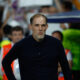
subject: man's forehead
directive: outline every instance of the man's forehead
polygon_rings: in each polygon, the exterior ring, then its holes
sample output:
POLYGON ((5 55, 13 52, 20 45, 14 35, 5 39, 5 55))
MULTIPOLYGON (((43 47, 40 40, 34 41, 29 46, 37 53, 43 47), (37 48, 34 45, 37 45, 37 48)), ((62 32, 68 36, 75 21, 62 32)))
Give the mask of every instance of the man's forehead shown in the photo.
POLYGON ((45 18, 41 16, 42 17, 36 17, 33 21, 33 23, 40 24, 46 24, 46 22, 45 18))
POLYGON ((12 31, 12 33, 22 33, 22 31, 12 31))

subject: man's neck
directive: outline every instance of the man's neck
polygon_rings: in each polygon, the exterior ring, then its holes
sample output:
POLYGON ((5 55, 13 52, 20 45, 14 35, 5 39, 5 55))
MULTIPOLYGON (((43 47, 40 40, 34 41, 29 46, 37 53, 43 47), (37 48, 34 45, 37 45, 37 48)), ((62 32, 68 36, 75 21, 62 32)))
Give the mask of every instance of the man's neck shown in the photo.
POLYGON ((44 38, 40 39, 35 38, 32 34, 33 39, 37 42, 41 42, 45 39, 44 38))

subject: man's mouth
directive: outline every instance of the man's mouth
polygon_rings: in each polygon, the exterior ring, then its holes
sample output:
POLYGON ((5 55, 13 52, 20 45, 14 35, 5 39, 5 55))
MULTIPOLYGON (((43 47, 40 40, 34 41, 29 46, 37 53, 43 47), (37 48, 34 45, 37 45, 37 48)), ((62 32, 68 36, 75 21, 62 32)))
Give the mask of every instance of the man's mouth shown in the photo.
POLYGON ((41 32, 39 32, 39 35, 43 35, 43 33, 41 32))

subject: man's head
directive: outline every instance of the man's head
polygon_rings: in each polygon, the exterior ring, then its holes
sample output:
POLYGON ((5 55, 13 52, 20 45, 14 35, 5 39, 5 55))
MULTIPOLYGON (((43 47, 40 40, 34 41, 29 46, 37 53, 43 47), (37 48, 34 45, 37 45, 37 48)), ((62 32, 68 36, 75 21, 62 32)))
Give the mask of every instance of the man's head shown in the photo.
POLYGON ((42 6, 41 8, 41 12, 47 14, 49 13, 48 9, 49 11, 49 6, 42 6))
POLYGON ((49 14, 54 14, 58 12, 56 8, 54 6, 50 6, 49 9, 49 14))
POLYGON ((59 31, 54 31, 52 34, 52 36, 56 38, 62 42, 63 40, 63 34, 59 31))
POLYGON ((46 30, 48 26, 47 22, 47 18, 43 15, 41 14, 38 14, 34 15, 32 18, 31 16, 30 22, 30 24, 31 22, 30 27, 32 31, 32 35, 33 37, 36 41, 40 41, 44 38, 46 30))
POLYGON ((19 41, 23 38, 23 29, 21 27, 17 26, 17 27, 12 28, 11 34, 13 43, 15 43, 19 41))
POLYGON ((72 2, 70 1, 62 1, 62 5, 63 11, 67 12, 68 11, 72 11, 72 2))
POLYGON ((11 26, 7 24, 3 27, 3 33, 4 37, 6 37, 10 38, 12 26, 11 26))

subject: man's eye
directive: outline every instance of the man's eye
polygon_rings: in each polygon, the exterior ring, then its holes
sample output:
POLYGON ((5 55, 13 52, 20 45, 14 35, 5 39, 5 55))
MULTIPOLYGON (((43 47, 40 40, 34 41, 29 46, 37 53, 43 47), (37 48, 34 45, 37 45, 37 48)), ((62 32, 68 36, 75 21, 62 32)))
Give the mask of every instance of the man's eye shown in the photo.
POLYGON ((46 25, 47 24, 43 24, 42 27, 45 27, 46 25))
POLYGON ((39 24, 35 24, 35 26, 39 26, 39 24))

